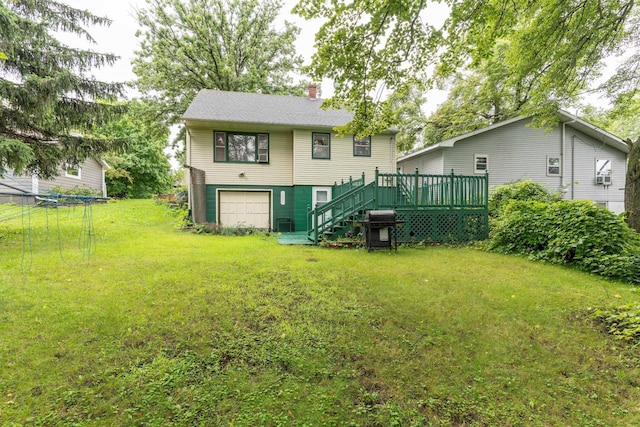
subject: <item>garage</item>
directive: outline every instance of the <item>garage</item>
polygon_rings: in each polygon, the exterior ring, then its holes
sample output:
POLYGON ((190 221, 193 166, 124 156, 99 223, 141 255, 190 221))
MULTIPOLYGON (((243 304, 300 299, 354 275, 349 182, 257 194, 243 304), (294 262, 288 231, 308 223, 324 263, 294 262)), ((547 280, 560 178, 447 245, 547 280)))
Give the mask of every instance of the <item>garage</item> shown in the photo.
POLYGON ((254 227, 264 229, 270 228, 270 192, 266 191, 219 191, 219 224, 223 226, 236 227, 254 227))

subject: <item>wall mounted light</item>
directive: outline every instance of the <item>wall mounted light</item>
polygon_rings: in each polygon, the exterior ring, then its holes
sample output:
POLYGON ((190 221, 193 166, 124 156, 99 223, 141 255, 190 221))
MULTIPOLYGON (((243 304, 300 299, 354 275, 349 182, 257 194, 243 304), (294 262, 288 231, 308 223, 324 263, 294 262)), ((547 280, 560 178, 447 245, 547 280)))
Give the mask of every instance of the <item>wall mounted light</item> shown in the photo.
POLYGON ((240 172, 238 176, 241 178, 244 178, 245 176, 245 172, 240 172))

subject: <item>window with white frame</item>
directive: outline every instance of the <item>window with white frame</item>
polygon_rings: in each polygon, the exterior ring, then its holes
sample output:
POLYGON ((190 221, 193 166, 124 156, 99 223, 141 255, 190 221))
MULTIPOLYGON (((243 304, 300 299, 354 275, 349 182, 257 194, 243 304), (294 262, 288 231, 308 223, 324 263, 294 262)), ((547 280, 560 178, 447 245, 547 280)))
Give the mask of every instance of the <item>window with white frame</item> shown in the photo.
POLYGON ((77 179, 81 179, 81 168, 82 167, 78 166, 67 165, 66 169, 65 170, 65 177, 73 178, 77 179))
POLYGON ((547 176, 560 176, 561 174, 561 161, 560 157, 556 156, 547 156, 547 176))
POLYGON ((474 173, 486 173, 488 170, 488 155, 484 154, 474 154, 474 173))
POLYGON ((269 135, 261 133, 220 132, 215 131, 214 134, 214 161, 218 162, 265 163, 269 163, 269 135))

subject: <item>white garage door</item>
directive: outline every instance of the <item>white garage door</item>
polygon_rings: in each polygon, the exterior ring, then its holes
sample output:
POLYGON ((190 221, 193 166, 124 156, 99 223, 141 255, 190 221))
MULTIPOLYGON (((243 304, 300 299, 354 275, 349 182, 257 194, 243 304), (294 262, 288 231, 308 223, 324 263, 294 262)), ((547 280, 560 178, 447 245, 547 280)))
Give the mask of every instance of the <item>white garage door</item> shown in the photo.
POLYGON ((235 227, 247 227, 251 226, 264 229, 270 228, 270 192, 244 191, 220 191, 219 196, 219 221, 221 225, 235 227))

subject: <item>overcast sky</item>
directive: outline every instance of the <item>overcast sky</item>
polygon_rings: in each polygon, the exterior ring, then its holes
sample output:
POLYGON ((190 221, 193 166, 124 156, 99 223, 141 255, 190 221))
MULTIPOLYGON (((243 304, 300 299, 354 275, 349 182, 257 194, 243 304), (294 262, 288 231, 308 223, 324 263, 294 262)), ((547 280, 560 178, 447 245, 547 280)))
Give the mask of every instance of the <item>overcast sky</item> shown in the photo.
MULTIPOLYGON (((97 78, 107 81, 129 81, 135 78, 131 65, 134 53, 138 48, 138 42, 135 33, 138 28, 137 22, 134 16, 137 9, 145 7, 146 0, 111 0, 107 1, 89 0, 61 0, 78 9, 88 9, 93 13, 99 16, 106 16, 114 21, 110 27, 93 27, 88 29, 98 44, 89 48, 99 52, 116 54, 122 58, 114 66, 96 70, 94 74, 97 78)), ((281 10, 281 19, 275 24, 283 28, 284 19, 294 23, 302 30, 296 42, 296 48, 299 55, 303 56, 305 63, 309 63, 314 50, 314 37, 316 29, 321 25, 319 21, 312 22, 306 21, 290 12, 298 0, 283 0, 283 6, 281 10)), ((448 9, 446 5, 430 2, 428 6, 428 12, 424 13, 423 18, 437 26, 442 25, 448 14, 448 9)), ((427 105, 422 109, 428 114, 434 111, 446 98, 447 93, 443 91, 430 91, 427 95, 427 105)), ((321 82, 323 98, 330 97, 333 91, 332 82, 326 79, 321 82)), ((585 97, 588 102, 603 107, 607 105, 606 100, 595 95, 585 97)), ((77 46, 80 42, 78 38, 73 37, 61 39, 66 43, 77 46)), ((611 70, 604 73, 610 74, 611 70)))
MULTIPOLYGON (((95 76, 101 80, 110 81, 129 81, 135 78, 131 65, 134 53, 138 48, 138 41, 135 35, 138 25, 134 15, 137 9, 145 7, 146 0, 113 0, 107 1, 61 0, 73 7, 81 9, 89 9, 93 14, 110 18, 113 22, 110 27, 102 27, 96 26, 88 29, 98 44, 89 47, 96 51, 104 53, 113 53, 120 56, 120 60, 112 67, 106 67, 95 71, 95 76)), ((309 63, 314 50, 314 34, 320 23, 319 21, 306 21, 300 17, 289 13, 298 0, 283 0, 284 5, 281 10, 281 18, 275 25, 284 28, 284 20, 295 23, 301 30, 296 42, 296 49, 299 55, 303 56, 305 63, 309 63)), ((448 12, 445 6, 433 3, 429 5, 429 21, 442 22, 446 17, 448 12)), ((445 99, 445 94, 441 92, 429 94, 429 110, 435 109, 436 105, 445 99)), ((332 82, 326 79, 321 82, 323 98, 331 96, 333 91, 332 82)), ((68 43, 77 46, 81 41, 73 36, 62 40, 68 43)))
MULTIPOLYGON (((137 9, 145 7, 145 0, 111 0, 107 2, 79 0, 62 0, 67 4, 80 9, 88 9, 96 15, 109 17, 113 22, 110 27, 93 27, 88 29, 98 44, 90 47, 94 50, 105 53, 114 53, 121 57, 117 64, 109 69, 96 70, 96 76, 102 79, 112 81, 123 81, 132 80, 135 76, 132 71, 131 62, 135 52, 138 48, 138 40, 135 36, 138 25, 134 15, 137 9)), ((281 20, 275 24, 284 28, 284 21, 294 22, 302 29, 296 43, 297 52, 304 57, 305 62, 309 62, 313 52, 314 34, 318 24, 308 22, 297 16, 290 14, 290 11, 297 2, 294 0, 286 0, 282 9, 281 20)), ((76 44, 81 42, 77 40, 64 38, 65 42, 76 44)))

